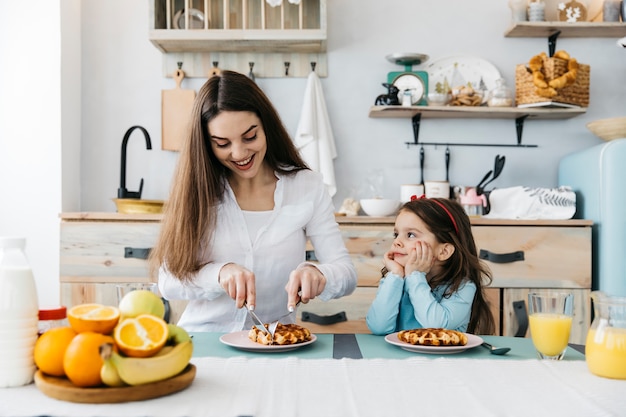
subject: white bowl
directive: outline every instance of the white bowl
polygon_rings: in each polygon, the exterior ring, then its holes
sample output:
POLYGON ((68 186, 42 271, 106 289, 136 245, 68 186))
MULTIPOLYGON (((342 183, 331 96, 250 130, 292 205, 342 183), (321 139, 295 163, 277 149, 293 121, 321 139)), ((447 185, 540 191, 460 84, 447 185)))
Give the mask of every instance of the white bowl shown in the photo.
POLYGON ((360 202, 362 210, 369 216, 382 217, 394 215, 398 210, 402 202, 394 199, 372 198, 374 199, 361 199, 360 202))

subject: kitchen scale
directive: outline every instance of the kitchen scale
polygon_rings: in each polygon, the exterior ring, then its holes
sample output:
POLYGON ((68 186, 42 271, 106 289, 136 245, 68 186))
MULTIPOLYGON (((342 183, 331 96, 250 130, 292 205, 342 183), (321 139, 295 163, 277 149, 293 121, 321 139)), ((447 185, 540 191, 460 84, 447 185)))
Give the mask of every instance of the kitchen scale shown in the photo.
POLYGON ((424 71, 413 71, 413 65, 418 65, 430 59, 427 55, 416 53, 396 53, 385 56, 387 60, 393 63, 404 66, 404 71, 394 71, 388 73, 387 82, 397 87, 399 91, 398 96, 399 103, 402 103, 405 90, 411 91, 411 105, 427 105, 428 83, 428 73, 424 71))

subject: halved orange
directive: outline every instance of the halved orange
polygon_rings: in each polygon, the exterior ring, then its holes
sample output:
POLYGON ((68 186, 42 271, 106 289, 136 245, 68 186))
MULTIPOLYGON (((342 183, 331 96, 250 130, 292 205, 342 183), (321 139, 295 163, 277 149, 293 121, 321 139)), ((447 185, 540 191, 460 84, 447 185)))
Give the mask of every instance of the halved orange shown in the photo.
POLYGON ((78 333, 89 331, 104 334, 110 334, 118 323, 120 317, 120 313, 118 308, 111 306, 107 306, 100 304, 81 304, 73 307, 67 312, 67 315, 70 326, 78 333))
POLYGON ((150 314, 143 314, 133 318, 126 318, 122 320, 114 330, 114 337, 116 344, 121 352, 128 356, 135 357, 148 357, 154 355, 159 352, 166 342, 168 337, 168 327, 166 322, 160 318, 150 314))

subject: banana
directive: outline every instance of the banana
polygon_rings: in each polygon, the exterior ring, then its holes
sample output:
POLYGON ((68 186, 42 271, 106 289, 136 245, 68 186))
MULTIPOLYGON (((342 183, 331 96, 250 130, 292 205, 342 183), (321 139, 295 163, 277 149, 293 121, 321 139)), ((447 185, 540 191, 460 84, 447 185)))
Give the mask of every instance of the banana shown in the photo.
POLYGON ((110 387, 121 387, 127 385, 121 378, 118 373, 117 369, 110 359, 104 361, 100 374, 102 381, 104 384, 110 387))
POLYGON ((191 359, 193 352, 193 342, 189 340, 178 344, 169 351, 164 354, 144 358, 124 357, 111 349, 110 352, 104 352, 103 359, 112 363, 115 367, 122 381, 131 386, 145 384, 160 381, 174 376, 183 371, 191 359))

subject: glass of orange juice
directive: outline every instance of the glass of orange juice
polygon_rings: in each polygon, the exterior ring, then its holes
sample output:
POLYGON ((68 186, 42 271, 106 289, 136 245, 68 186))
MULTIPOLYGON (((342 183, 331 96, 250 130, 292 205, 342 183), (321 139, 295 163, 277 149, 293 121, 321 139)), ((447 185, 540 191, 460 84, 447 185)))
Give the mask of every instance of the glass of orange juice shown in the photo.
POLYGON ((573 294, 565 292, 547 292, 537 293, 533 292, 528 294, 529 308, 529 325, 531 337, 539 358, 543 359, 562 360, 568 345, 573 317, 573 294))

